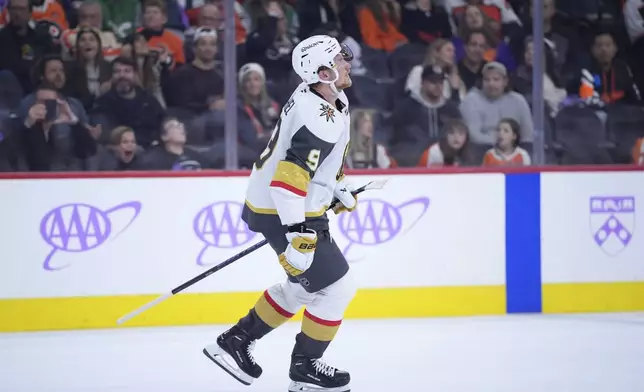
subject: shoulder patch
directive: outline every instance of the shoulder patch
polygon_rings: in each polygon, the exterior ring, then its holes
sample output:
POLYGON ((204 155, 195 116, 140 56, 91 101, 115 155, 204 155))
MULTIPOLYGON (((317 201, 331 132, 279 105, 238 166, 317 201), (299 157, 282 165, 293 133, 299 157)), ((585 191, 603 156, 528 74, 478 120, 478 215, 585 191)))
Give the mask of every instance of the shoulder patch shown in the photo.
POLYGON ((327 104, 321 103, 320 109, 321 113, 320 112, 319 117, 325 117, 326 121, 328 122, 330 121, 334 123, 335 115, 335 111, 331 106, 327 104))

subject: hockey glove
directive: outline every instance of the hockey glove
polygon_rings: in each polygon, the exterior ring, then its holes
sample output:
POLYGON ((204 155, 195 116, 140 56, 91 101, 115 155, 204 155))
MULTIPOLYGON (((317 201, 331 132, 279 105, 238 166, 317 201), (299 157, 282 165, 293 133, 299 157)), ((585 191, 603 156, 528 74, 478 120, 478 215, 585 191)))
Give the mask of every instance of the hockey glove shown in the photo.
POLYGON ((279 261, 281 266, 285 269, 287 273, 293 276, 298 276, 308 269, 312 265, 317 242, 317 235, 315 231, 307 228, 301 224, 290 226, 286 236, 289 243, 285 251, 279 255, 279 261))
POLYGON ((334 194, 339 201, 336 207, 333 208, 333 210, 336 215, 341 213, 345 211, 353 211, 357 205, 357 196, 354 196, 351 192, 354 190, 350 183, 347 181, 345 176, 338 184, 335 189, 334 194))

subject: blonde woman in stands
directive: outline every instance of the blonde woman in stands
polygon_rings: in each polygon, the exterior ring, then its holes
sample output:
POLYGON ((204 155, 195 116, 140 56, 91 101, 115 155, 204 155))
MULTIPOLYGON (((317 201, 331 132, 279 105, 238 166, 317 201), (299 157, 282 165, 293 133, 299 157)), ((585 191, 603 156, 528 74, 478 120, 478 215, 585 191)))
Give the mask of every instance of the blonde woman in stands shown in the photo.
POLYGON ((452 99, 458 103, 467 93, 466 85, 462 82, 456 63, 454 45, 450 40, 439 38, 432 43, 427 50, 423 64, 413 67, 407 78, 405 89, 407 92, 418 93, 422 83, 421 78, 424 67, 428 65, 439 65, 443 70, 447 76, 444 84, 443 95, 446 99, 452 99))
POLYGON ((497 131, 497 142, 495 146, 487 151, 483 159, 483 166, 527 166, 531 164, 531 160, 529 154, 523 148, 519 147, 520 139, 520 125, 516 120, 509 118, 505 118, 500 121, 497 131))
POLYGON ((633 163, 644 166, 644 138, 639 138, 634 146, 632 152, 633 163))
POLYGON ((453 120, 447 123, 444 131, 439 141, 435 143, 423 153, 419 161, 418 166, 422 167, 443 166, 466 166, 474 163, 469 145, 469 133, 466 124, 459 120, 453 120))

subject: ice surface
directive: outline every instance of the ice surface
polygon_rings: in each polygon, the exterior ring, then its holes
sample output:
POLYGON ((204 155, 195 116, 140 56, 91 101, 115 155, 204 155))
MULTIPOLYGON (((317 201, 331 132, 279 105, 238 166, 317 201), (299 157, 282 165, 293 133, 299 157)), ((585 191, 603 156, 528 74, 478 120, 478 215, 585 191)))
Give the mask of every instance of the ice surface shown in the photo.
MULTIPOLYGON (((330 364, 347 369, 352 373, 352 392, 450 391, 503 392, 627 392, 644 391, 644 313, 624 314, 562 315, 526 315, 491 317, 416 319, 376 321, 346 321, 325 357, 330 364)), ((243 386, 226 374, 202 354, 202 348, 213 341, 227 326, 164 328, 121 328, 110 330, 9 334, 0 334, 0 391, 21 392, 92 392, 96 391, 141 392, 233 392, 240 391, 275 392, 287 390, 289 356, 300 324, 290 323, 257 342, 256 357, 265 370, 263 376, 250 387, 243 386)))

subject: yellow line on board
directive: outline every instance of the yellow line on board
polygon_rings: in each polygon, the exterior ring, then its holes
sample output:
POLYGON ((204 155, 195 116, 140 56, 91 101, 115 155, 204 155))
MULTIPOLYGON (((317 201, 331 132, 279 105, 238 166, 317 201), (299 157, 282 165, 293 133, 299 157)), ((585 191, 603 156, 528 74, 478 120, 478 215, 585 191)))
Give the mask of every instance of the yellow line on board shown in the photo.
MULTIPOLYGON (((506 305, 505 285, 492 286, 452 286, 434 287, 363 289, 359 291, 346 313, 345 318, 384 318, 485 315, 505 314, 506 305)), ((125 314, 154 299, 157 295, 125 295, 118 296, 0 299, 0 332, 36 331, 117 327, 116 320, 125 314)), ((123 326, 164 326, 235 323, 253 306, 262 293, 256 292, 230 292, 226 293, 183 293, 171 298, 131 320, 123 326)), ((301 320, 301 312, 293 319, 301 320)))
POLYGON ((644 310, 644 282, 612 282, 610 283, 585 283, 543 284, 542 289, 542 305, 543 313, 593 312, 615 312, 640 311, 644 310))

